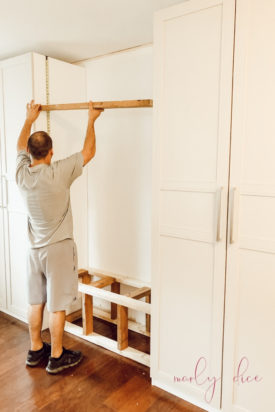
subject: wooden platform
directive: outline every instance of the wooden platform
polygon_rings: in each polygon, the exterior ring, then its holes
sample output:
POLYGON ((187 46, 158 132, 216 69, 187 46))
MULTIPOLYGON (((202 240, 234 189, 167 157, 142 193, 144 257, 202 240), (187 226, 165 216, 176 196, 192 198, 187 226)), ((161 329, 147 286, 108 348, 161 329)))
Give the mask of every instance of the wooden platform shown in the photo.
POLYGON ((122 282, 114 277, 99 273, 91 274, 85 269, 79 269, 79 291, 82 292, 82 309, 70 314, 66 316, 66 321, 65 330, 83 339, 101 346, 128 358, 132 359, 147 366, 150 366, 150 355, 128 346, 128 330, 135 330, 136 332, 150 336, 151 291, 147 286, 136 288, 131 292, 126 294, 121 294, 120 291, 122 282), (117 342, 94 332, 93 322, 94 316, 104 319, 104 320, 117 325, 117 342), (143 312, 145 316, 145 329, 143 330, 134 322, 129 322, 128 313, 128 308, 143 312), (101 313, 93 307, 93 297, 97 297, 111 302, 111 310, 110 317, 106 314, 101 313), (73 322, 82 317, 82 327, 75 325, 73 322), (111 286, 111 291, 105 290, 105 286, 111 286), (145 298, 145 302, 139 299, 145 298))

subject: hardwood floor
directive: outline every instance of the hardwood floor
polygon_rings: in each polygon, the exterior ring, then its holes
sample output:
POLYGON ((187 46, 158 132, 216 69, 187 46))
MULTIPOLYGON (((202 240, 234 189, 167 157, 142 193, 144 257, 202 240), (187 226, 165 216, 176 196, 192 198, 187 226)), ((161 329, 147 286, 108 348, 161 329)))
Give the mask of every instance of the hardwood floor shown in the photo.
MULTIPOLYGON (((49 375, 45 370, 46 363, 34 368, 25 367, 25 361, 27 352, 29 348, 29 339, 27 325, 7 315, 0 312, 0 412, 30 412, 34 411, 53 412, 130 412, 134 411, 143 412, 174 412, 178 411, 189 412, 203 412, 203 410, 188 403, 158 388, 151 386, 149 368, 122 357, 105 349, 84 341, 67 333, 64 334, 64 346, 68 348, 83 351, 84 359, 78 367, 69 369, 56 376, 49 375)), ((132 334, 131 339, 137 347, 141 346, 146 349, 148 342, 138 334, 132 334)), ((107 335, 113 333, 103 321, 95 320, 101 331, 105 328, 107 335)), ((43 339, 49 341, 49 331, 43 331, 43 339)))

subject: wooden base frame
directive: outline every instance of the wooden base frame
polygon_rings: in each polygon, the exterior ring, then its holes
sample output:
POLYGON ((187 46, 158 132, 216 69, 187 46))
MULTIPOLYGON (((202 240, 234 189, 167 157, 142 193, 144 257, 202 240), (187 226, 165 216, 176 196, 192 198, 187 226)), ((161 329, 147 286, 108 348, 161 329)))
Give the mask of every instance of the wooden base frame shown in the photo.
POLYGON ((91 342, 99 345, 148 366, 150 365, 150 355, 132 348, 128 347, 128 330, 134 330, 150 337, 151 289, 148 287, 135 288, 135 290, 125 295, 120 294, 120 286, 122 282, 114 277, 98 273, 90 275, 86 269, 79 269, 79 291, 82 292, 82 309, 68 315, 66 317, 65 331, 73 334, 91 342), (93 331, 93 317, 95 316, 117 325, 117 342, 113 340, 100 335, 93 331), (146 321, 146 329, 143 330, 140 325, 128 319, 128 308, 144 312, 146 321), (101 310, 93 307, 93 296, 108 300, 111 304, 111 312, 109 316, 107 312, 101 310), (72 323, 82 317, 83 326, 82 328, 72 323), (111 291, 104 290, 104 287, 111 285, 111 291), (145 302, 138 300, 145 297, 145 302), (100 278, 95 280, 95 277, 100 278))

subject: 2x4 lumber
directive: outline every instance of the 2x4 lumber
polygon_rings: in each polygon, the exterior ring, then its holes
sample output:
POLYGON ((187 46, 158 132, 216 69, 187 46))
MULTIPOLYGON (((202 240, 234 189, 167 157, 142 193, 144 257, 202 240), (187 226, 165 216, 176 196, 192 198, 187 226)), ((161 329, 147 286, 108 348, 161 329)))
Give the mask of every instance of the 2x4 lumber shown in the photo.
POLYGON ((95 287, 102 288, 106 286, 110 285, 115 282, 115 279, 111 277, 106 277, 99 280, 93 281, 89 284, 95 287))
MULTIPOLYGON (((151 330, 150 323, 151 325, 151 316, 148 314, 146 314, 146 330, 149 334, 151 330)), ((151 302, 151 294, 147 295, 145 297, 146 302, 150 304, 151 302)))
MULTIPOLYGON (((94 306, 93 309, 93 317, 104 320, 110 323, 117 325, 117 319, 112 319, 109 312, 102 309, 94 306)), ((146 336, 150 337, 150 332, 144 329, 144 328, 143 324, 139 323, 128 318, 128 330, 130 330, 146 336)), ((70 323, 72 323, 77 320, 82 318, 82 310, 80 309, 76 311, 71 313, 66 316, 66 321, 70 323)), ((151 315, 147 315, 145 316, 149 316, 151 315)))
POLYGON ((82 309, 80 309, 76 311, 71 313, 66 316, 66 321, 71 322, 71 323, 78 319, 82 318, 82 309))
MULTIPOLYGON (((111 319, 110 317, 110 313, 107 311, 100 308, 98 308, 94 306, 93 310, 93 314, 95 318, 101 319, 113 324, 117 325, 118 320, 116 319, 111 319)), ((150 332, 145 331, 144 325, 135 321, 129 319, 129 316, 128 319, 128 330, 130 330, 146 336, 150 337, 150 332)))
MULTIPOLYGON (((88 335, 92 333, 93 331, 93 296, 84 292, 84 293, 82 297, 82 313, 83 327, 83 331, 84 335, 88 335)), ((85 274, 82 278, 82 284, 87 285, 91 284, 90 283, 91 278, 89 274, 85 274)))
POLYGON ((134 310, 140 311, 149 314, 151 313, 151 305, 148 303, 134 299, 124 295, 117 294, 107 290, 94 287, 89 284, 79 283, 78 290, 83 293, 92 295, 92 296, 100 298, 115 303, 119 305, 125 306, 134 310))
MULTIPOLYGON (((119 282, 115 282, 111 284, 111 292, 118 294, 120 294, 120 284, 119 282)), ((111 303, 111 319, 116 319, 117 317, 117 304, 112 302, 111 303)))
MULTIPOLYGON (((104 109, 127 108, 131 108, 152 107, 154 102, 150 99, 144 99, 142 100, 133 100, 111 101, 103 101, 93 102, 93 107, 96 109, 104 109)), ((42 105, 41 108, 42 111, 65 110, 75 110, 88 109, 89 105, 88 101, 83 103, 78 103, 60 104, 42 105)))
POLYGON ((98 334, 94 332, 92 335, 84 335, 81 327, 68 322, 65 322, 65 331, 81 338, 85 340, 100 346, 128 358, 147 366, 150 367, 150 355, 130 347, 127 348, 121 351, 117 348, 117 342, 114 340, 98 334))
POLYGON ((89 275, 88 270, 84 269, 79 269, 78 272, 78 277, 83 277, 85 275, 89 275))
POLYGON ((139 299, 150 294, 151 293, 151 289, 147 287, 143 287, 128 293, 125 296, 131 297, 129 298, 139 299))
POLYGON ((128 308, 124 306, 118 305, 117 306, 118 313, 117 334, 117 341, 118 349, 121 350, 126 349, 128 346, 128 308))

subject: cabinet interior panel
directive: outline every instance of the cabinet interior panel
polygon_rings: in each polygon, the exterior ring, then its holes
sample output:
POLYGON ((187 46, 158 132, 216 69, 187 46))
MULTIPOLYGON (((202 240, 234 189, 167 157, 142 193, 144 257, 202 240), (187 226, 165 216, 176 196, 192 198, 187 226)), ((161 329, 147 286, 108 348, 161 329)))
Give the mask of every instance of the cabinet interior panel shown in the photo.
MULTIPOLYGON (((54 155, 52 161, 55 161, 64 158, 82 150, 85 138, 88 117, 87 110, 76 110, 72 111, 56 111, 50 112, 50 134, 53 140, 53 149, 54 155)), ((49 100, 51 104, 60 103, 82 102, 86 101, 86 80, 85 71, 82 67, 74 66, 56 59, 49 58, 49 100)), ((78 255, 78 267, 86 267, 88 259, 87 256, 88 243, 87 236, 87 173, 88 164, 83 168, 82 175, 75 180, 71 187, 71 201, 73 217, 74 231, 74 237, 77 245, 78 255)))

